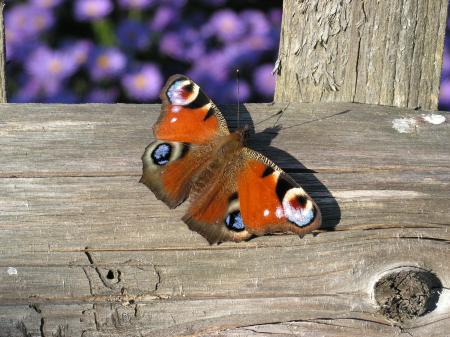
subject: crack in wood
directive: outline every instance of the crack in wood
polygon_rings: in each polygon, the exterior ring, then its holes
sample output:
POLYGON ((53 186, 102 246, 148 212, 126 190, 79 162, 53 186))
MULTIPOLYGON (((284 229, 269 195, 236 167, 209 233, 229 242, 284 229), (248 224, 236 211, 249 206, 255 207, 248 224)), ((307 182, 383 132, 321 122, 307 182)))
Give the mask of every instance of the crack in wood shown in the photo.
MULTIPOLYGON (((394 326, 389 322, 384 322, 356 317, 318 317, 316 318, 295 320, 279 321, 269 321, 262 323, 241 326, 229 327, 225 329, 215 330, 216 333, 223 332, 229 330, 237 330, 241 329, 244 330, 251 331, 258 334, 271 335, 271 334, 278 335, 277 333, 272 333, 269 331, 261 331, 254 328, 258 327, 262 327, 274 325, 280 325, 291 326, 295 324, 302 323, 306 323, 322 325, 358 330, 360 329, 360 327, 356 327, 334 323, 340 321, 344 320, 355 321, 359 321, 364 323, 368 323, 377 324, 388 327, 394 327, 400 331, 400 332, 404 332, 400 326, 394 325, 394 326)), ((204 336, 203 334, 200 335, 204 336)))
POLYGON ((445 239, 441 238, 426 237, 426 236, 419 235, 417 236, 399 236, 400 239, 411 239, 423 241, 430 241, 439 242, 443 242, 447 244, 450 244, 450 240, 445 239))
POLYGON ((158 265, 152 264, 155 273, 157 277, 157 280, 155 284, 154 291, 153 291, 157 297, 157 294, 156 294, 161 283, 162 282, 161 271, 158 265))
POLYGON ((31 304, 28 306, 36 312, 36 313, 41 314, 42 312, 39 306, 39 304, 38 304, 34 303, 36 304, 31 304))
POLYGON ((39 329, 41 336, 41 337, 45 337, 44 326, 45 322, 43 317, 41 317, 40 321, 40 325, 39 329))
MULTIPOLYGON (((84 249, 85 255, 86 255, 89 262, 96 272, 100 280, 105 287, 110 289, 113 290, 117 289, 119 285, 121 282, 121 272, 118 268, 117 270, 117 278, 116 278, 115 273, 110 270, 109 270, 107 275, 105 277, 98 266, 95 263, 92 256, 89 251, 89 250, 88 246, 84 249), (111 279, 116 279, 117 279, 117 283, 113 283, 108 279, 111 271, 112 275, 111 279)), ((121 291, 124 292, 125 288, 122 288, 121 291)), ((87 270, 85 270, 85 273, 87 273, 87 270)))

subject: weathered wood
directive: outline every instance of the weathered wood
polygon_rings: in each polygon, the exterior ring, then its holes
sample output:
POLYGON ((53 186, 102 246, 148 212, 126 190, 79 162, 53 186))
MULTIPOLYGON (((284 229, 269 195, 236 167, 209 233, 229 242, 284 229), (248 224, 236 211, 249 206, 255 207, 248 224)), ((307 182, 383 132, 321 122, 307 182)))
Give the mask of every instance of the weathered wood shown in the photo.
POLYGON ((6 55, 5 38, 4 15, 4 7, 5 5, 4 0, 0 0, 0 103, 7 103, 6 90, 6 74, 5 70, 6 62, 6 55))
MULTIPOLYGON (((390 336, 404 333, 416 336, 442 336, 449 330, 450 238, 450 172, 449 123, 434 125, 424 119, 430 112, 354 104, 302 104, 278 105, 248 104, 241 117, 257 130, 248 142, 286 169, 315 197, 324 213, 324 228, 336 229, 300 239, 293 235, 266 236, 246 242, 209 246, 201 236, 191 231, 179 220, 186 206, 170 211, 138 181, 141 170, 140 157, 144 148, 152 139, 151 128, 160 110, 158 105, 6 105, 0 106, 0 311, 0 336, 69 336, 98 337, 199 335, 208 336, 247 336, 271 334, 277 336, 390 336), (413 267, 436 274, 444 288, 436 309, 424 316, 402 323, 389 322, 380 312, 373 297, 373 285, 387 270, 413 267), (399 121, 408 121, 405 129, 399 121)), ((234 107, 222 108, 233 125, 234 107)))
POLYGON ((283 4, 283 16, 278 65, 278 74, 275 95, 275 102, 356 102, 404 107, 421 107, 427 109, 437 109, 448 0, 382 1, 321 0, 309 1, 285 0, 283 4))

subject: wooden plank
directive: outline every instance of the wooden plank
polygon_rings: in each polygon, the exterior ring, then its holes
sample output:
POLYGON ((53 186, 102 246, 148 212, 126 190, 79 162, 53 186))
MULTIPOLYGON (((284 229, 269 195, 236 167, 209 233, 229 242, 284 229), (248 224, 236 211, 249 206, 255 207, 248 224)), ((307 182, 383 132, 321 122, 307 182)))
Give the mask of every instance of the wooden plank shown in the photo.
MULTIPOLYGON (((447 144, 440 140, 448 134, 448 124, 434 125, 422 121, 420 116, 430 112, 355 104, 338 103, 332 104, 321 103, 317 104, 292 104, 288 105, 246 104, 241 116, 244 122, 254 125, 256 134, 249 139, 249 145, 267 154, 285 169, 296 170, 304 166, 314 171, 352 171, 390 169, 420 169, 424 161, 436 168, 448 168, 447 144), (392 127, 395 120, 402 119, 408 122, 412 118, 416 118, 414 132, 402 134, 392 127), (271 128, 277 121, 283 128, 281 132, 271 128), (408 155, 413 150, 416 155, 408 155)), ((0 105, 0 145, 2 152, 1 177, 88 176, 139 175, 141 170, 141 156, 145 147, 153 138, 151 127, 156 120, 160 109, 158 105, 104 105, 89 104, 85 105, 0 105)), ((234 126, 235 106, 225 106, 221 109, 234 126)))
MULTIPOLYGON (((87 246, 99 249, 153 249, 167 247, 204 247, 204 239, 191 231, 180 221, 186 206, 170 211, 133 177, 59 177, 55 178, 0 178, 1 236, 9 238, 1 246, 3 262, 20 263, 23 254, 27 254, 27 262, 31 263, 34 253, 70 250, 79 251, 87 246)), ((450 200, 449 172, 433 174, 429 172, 409 174, 379 172, 379 174, 323 174, 315 176, 294 174, 295 179, 305 181, 304 186, 317 200, 324 214, 324 227, 331 228, 339 221, 335 229, 341 231, 387 227, 419 228, 438 227, 450 223, 449 214, 444 211, 450 200)))
MULTIPOLYGON (((140 156, 145 146, 152 138, 150 130, 159 110, 157 105, 49 105, 0 105, 0 146, 2 152, 0 192, 0 336, 173 336, 177 335, 236 336, 268 335, 391 336, 406 332, 416 336, 443 336, 450 326, 450 302, 449 229, 450 222, 449 123, 434 125, 423 119, 431 112, 352 104, 291 104, 285 109, 285 105, 258 105, 248 104, 243 118, 255 126, 256 133, 249 142, 289 171, 317 200, 324 213, 324 229, 335 229, 301 239, 293 235, 266 236, 246 242, 209 246, 201 236, 189 230, 180 220, 185 206, 170 211, 138 181, 141 169, 140 156), (381 315, 373 297, 373 284, 387 271, 402 267, 434 272, 444 287, 436 309, 426 315, 407 322, 394 324, 381 315), (277 120, 283 129, 272 128, 277 120)), ((233 120, 235 107, 224 107, 227 117, 233 120)))
POLYGON ((275 93, 275 102, 356 102, 414 108, 418 106, 428 109, 437 109, 448 1, 444 0, 382 1, 342 1, 338 0, 298 1, 288 0, 283 2, 283 15, 279 54, 277 65, 277 83, 275 93))
POLYGON ((413 266, 435 271, 443 283, 449 283, 448 248, 449 237, 444 229, 429 230, 426 238, 420 229, 383 229, 347 233, 337 232, 303 240, 293 237, 285 237, 284 241, 272 239, 255 240, 243 246, 211 247, 205 246, 195 249, 178 248, 166 249, 151 249, 117 250, 112 248, 105 250, 92 248, 87 251, 91 258, 86 257, 84 252, 59 252, 59 260, 46 262, 46 253, 37 252, 34 259, 20 264, 1 263, 1 304, 61 302, 97 302, 164 299, 182 300, 186 298, 194 300, 211 299, 320 296, 327 294, 332 297, 341 294, 351 294, 356 301, 354 305, 368 305, 371 301, 369 296, 377 276, 384 271, 397 266, 413 266), (63 259, 70 261, 64 265, 63 259))

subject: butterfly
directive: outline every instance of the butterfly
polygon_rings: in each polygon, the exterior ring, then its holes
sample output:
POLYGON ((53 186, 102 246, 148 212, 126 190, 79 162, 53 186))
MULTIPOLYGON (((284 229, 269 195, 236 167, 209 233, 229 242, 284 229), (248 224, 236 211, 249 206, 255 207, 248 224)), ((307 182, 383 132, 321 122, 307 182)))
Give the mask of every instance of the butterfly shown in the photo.
POLYGON ((269 233, 290 232, 302 235, 320 227, 321 223, 321 213, 313 199, 287 174, 268 158, 244 145, 248 128, 239 129, 230 133, 225 119, 217 107, 198 85, 185 75, 173 75, 167 81, 161 92, 162 110, 153 130, 156 140, 147 146, 142 157, 143 165, 143 174, 141 180, 156 196, 173 209, 189 198, 189 206, 182 219, 190 229, 204 236, 210 244, 228 241, 241 241, 269 233))

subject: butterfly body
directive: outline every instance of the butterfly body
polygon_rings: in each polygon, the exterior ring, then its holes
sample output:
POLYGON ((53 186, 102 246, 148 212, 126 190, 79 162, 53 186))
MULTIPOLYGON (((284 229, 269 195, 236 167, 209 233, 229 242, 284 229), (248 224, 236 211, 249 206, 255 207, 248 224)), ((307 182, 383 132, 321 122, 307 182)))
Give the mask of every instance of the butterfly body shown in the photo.
POLYGON ((143 174, 141 181, 155 193, 156 197, 173 209, 189 198, 190 205, 183 219, 191 229, 201 234, 211 243, 227 241, 242 241, 257 235, 276 232, 291 232, 299 234, 305 234, 319 227, 321 220, 320 212, 316 204, 296 182, 270 160, 257 152, 245 147, 247 128, 239 129, 230 133, 222 115, 214 104, 192 80, 182 75, 173 75, 167 82, 161 93, 163 103, 161 115, 154 127, 154 133, 157 140, 147 147, 143 156, 143 174))

